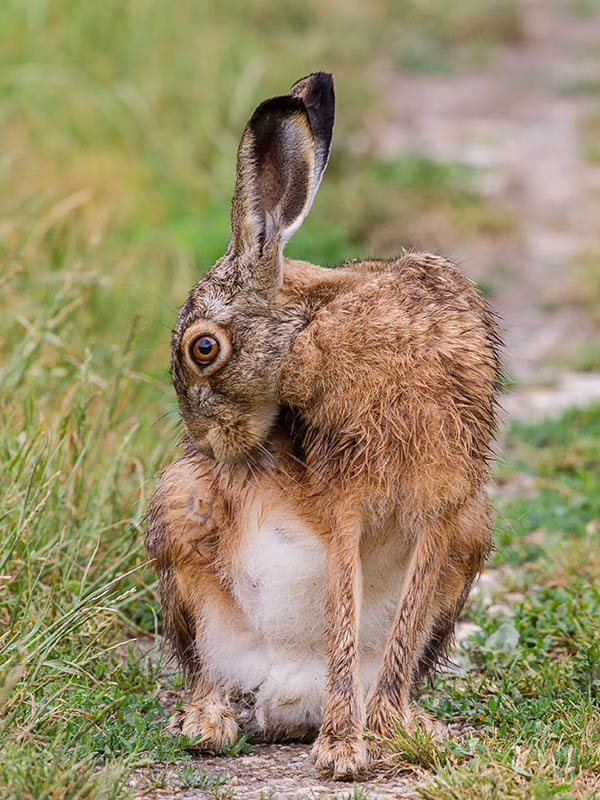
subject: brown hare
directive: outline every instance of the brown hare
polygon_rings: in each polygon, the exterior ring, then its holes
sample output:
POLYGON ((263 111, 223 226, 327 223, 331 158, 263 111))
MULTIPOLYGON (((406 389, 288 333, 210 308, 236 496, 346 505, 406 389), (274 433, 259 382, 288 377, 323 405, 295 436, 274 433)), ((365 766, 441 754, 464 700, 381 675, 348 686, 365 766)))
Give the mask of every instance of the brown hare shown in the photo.
POLYGON ((377 737, 365 738, 366 731, 386 735, 394 725, 414 726, 416 712, 410 697, 417 679, 433 667, 447 648, 459 613, 491 548, 489 504, 485 488, 499 374, 499 337, 492 314, 471 283, 447 259, 409 252, 395 259, 345 263, 328 269, 283 257, 283 247, 309 211, 328 160, 334 117, 333 77, 321 71, 301 79, 284 95, 261 102, 246 126, 240 142, 231 218, 231 240, 224 255, 191 291, 173 330, 171 371, 185 428, 181 456, 166 469, 148 511, 146 546, 158 570, 167 639, 191 683, 191 701, 173 715, 169 729, 197 738, 197 747, 216 752, 238 737, 238 726, 267 741, 316 738, 312 752, 318 770, 336 778, 360 778, 377 754, 377 737))

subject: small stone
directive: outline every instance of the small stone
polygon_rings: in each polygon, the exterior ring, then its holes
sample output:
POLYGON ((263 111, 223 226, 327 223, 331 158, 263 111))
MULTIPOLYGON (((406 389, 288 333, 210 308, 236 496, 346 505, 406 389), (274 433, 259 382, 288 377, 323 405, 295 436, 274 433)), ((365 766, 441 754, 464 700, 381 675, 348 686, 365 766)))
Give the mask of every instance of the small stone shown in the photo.
POLYGON ((238 763, 247 766, 259 766, 264 763, 264 759, 260 757, 256 756, 246 756, 244 757, 238 758, 238 763))
POLYGON ((455 637, 457 643, 461 643, 465 641, 472 635, 480 631, 481 631, 481 627, 473 622, 462 622, 457 624, 456 628, 455 637))

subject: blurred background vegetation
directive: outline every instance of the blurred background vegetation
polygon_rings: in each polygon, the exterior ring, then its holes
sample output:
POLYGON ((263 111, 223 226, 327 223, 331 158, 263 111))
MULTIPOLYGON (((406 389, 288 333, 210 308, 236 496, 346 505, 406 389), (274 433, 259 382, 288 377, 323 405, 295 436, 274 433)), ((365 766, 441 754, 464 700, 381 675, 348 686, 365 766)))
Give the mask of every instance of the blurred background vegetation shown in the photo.
MULTIPOLYGON (((519 219, 507 204, 481 191, 473 165, 411 149, 384 156, 377 132, 390 116, 384 76, 414 71, 432 77, 490 69, 497 50, 527 45, 522 0, 370 0, 340 0, 160 1, 5 0, 0 6, 0 447, 3 470, 0 493, 0 797, 115 797, 128 794, 127 778, 133 765, 168 762, 185 756, 180 743, 161 734, 156 666, 116 645, 137 636, 152 637, 158 630, 153 572, 144 565, 141 518, 158 469, 173 455, 178 426, 168 374, 169 330, 189 289, 225 248, 237 142, 245 121, 261 98, 284 92, 298 77, 320 68, 334 72, 338 102, 333 155, 311 215, 288 247, 288 254, 324 264, 368 254, 391 255, 435 235, 432 245, 456 250, 473 239, 494 243, 519 237, 519 219)), ((571 297, 600 315, 598 259, 586 251, 571 297)), ((531 532, 502 523, 502 542, 519 563, 532 555, 512 544, 531 532)), ((598 118, 591 114, 582 125, 592 161, 598 154, 592 136, 598 118)), ((583 529, 598 512, 594 504, 576 520, 583 529)), ((581 12, 596 20, 593 4, 581 3, 581 12)), ((600 443, 600 432, 590 423, 591 442, 600 443)), ((597 470, 597 460, 581 469, 597 470)))

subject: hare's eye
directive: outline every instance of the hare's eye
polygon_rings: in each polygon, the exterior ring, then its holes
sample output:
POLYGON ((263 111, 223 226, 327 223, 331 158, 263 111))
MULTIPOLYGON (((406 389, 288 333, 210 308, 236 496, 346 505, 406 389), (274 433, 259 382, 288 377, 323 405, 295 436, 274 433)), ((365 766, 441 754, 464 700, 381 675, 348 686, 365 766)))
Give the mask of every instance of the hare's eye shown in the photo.
POLYGON ((220 349, 218 340, 210 335, 205 334, 195 338, 190 345, 190 354, 193 360, 200 365, 205 365, 211 362, 217 355, 220 349))

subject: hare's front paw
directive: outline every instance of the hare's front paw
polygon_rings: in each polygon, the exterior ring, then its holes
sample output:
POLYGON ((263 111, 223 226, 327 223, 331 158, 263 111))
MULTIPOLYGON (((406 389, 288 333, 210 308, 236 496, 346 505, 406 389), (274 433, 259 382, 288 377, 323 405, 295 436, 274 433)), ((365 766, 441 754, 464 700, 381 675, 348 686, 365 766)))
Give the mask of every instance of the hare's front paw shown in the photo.
POLYGON ((221 703, 208 699, 205 701, 188 704, 173 714, 167 728, 175 735, 184 734, 190 739, 196 739, 191 746, 196 749, 219 754, 225 745, 233 745, 238 739, 238 725, 231 711, 221 703))
POLYGON ((343 736, 321 731, 313 746, 311 753, 317 771, 336 780, 354 780, 363 778, 366 772, 367 764, 367 757, 365 741, 359 732, 353 732, 343 736))

